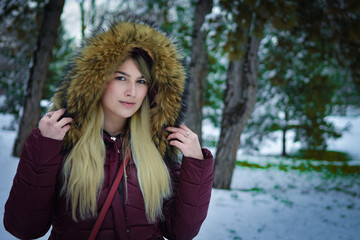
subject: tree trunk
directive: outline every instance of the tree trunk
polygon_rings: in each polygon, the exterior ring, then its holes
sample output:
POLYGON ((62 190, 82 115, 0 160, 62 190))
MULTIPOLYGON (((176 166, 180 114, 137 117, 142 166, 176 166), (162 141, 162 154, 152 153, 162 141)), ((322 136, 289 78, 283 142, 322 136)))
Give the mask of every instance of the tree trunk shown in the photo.
POLYGON ((286 136, 287 128, 285 128, 287 127, 283 128, 282 133, 282 156, 285 157, 287 156, 286 151, 286 136))
POLYGON ((37 39, 37 45, 33 59, 33 64, 30 70, 30 75, 25 95, 24 109, 22 115, 18 134, 14 144, 13 155, 19 157, 26 139, 32 130, 36 127, 39 120, 40 112, 40 101, 42 97, 43 88, 46 80, 48 69, 52 54, 53 47, 54 47, 57 35, 57 30, 60 24, 60 18, 65 0, 51 0, 45 5, 44 10, 43 19, 37 39))
POLYGON ((282 156, 285 157, 287 156, 286 149, 286 135, 288 128, 288 122, 289 118, 288 115, 289 115, 287 110, 285 110, 285 117, 284 121, 285 123, 282 132, 282 156))
POLYGON ((202 141, 202 109, 204 102, 204 95, 208 70, 207 68, 208 62, 208 58, 206 44, 206 39, 207 33, 200 30, 205 20, 206 15, 210 13, 212 8, 213 4, 212 0, 200 0, 196 1, 195 14, 194 26, 192 40, 191 60, 190 71, 191 82, 189 88, 190 92, 189 97, 189 105, 186 122, 187 126, 194 132, 198 135, 200 142, 202 141))
POLYGON ((220 138, 218 142, 215 160, 214 185, 214 188, 229 189, 230 187, 232 176, 236 161, 236 156, 240 143, 240 136, 254 108, 256 100, 257 85, 257 53, 259 44, 259 40, 254 37, 249 37, 245 49, 245 54, 242 60, 231 60, 229 63, 224 101, 224 108, 222 118, 220 138))

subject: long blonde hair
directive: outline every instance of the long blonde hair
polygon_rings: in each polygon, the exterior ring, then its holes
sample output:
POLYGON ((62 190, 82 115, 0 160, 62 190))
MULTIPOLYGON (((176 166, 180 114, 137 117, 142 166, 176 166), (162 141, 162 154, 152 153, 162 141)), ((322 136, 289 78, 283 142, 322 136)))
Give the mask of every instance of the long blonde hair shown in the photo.
POLYGON ((84 130, 84 133, 80 139, 71 150, 67 156, 63 168, 63 182, 62 193, 65 194, 67 201, 71 203, 72 213, 72 217, 76 222, 78 213, 81 219, 84 219, 95 216, 97 212, 97 199, 102 186, 104 175, 105 145, 103 141, 101 128, 103 128, 104 118, 101 102, 100 101, 95 110, 91 115, 88 125, 84 130))
POLYGON ((139 111, 131 117, 130 125, 131 137, 131 148, 133 152, 133 158, 137 168, 139 184, 142 192, 145 204, 147 218, 151 222, 155 222, 158 217, 162 218, 162 207, 163 199, 169 197, 171 193, 171 188, 169 172, 160 154, 152 140, 149 128, 149 101, 147 96, 141 108, 141 111, 139 111))
MULTIPOLYGON (((105 147, 102 136, 104 120, 104 115, 101 102, 99 102, 95 111, 91 114, 89 124, 84 128, 84 133, 80 139, 71 150, 67 156, 63 169, 63 178, 64 184, 62 188, 62 193, 65 194, 67 201, 71 204, 72 214, 72 218, 77 222, 77 215, 83 220, 97 215, 97 199, 102 187, 104 175, 105 147)), ((162 211, 163 200, 171 195, 171 181, 168 170, 158 150, 152 140, 149 125, 149 116, 150 106, 148 97, 146 96, 141 107, 130 119, 129 129, 130 131, 130 146, 133 159, 137 168, 138 178, 139 183, 144 200, 147 218, 149 222, 154 222, 159 219, 163 218, 162 211)), ((150 66, 146 62, 142 56, 135 54, 131 55, 146 80, 151 81, 151 76, 150 66)), ((124 149, 124 155, 128 149, 124 149)))

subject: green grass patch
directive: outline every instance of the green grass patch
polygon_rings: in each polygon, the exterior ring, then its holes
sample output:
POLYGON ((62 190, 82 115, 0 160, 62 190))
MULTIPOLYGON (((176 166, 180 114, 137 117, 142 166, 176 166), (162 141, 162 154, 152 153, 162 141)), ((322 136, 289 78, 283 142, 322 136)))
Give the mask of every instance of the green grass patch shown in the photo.
POLYGON ((251 168, 262 169, 266 169, 272 167, 272 164, 269 164, 269 163, 265 166, 261 166, 261 165, 254 163, 250 163, 247 161, 237 161, 236 164, 237 166, 251 168))
POLYGON ((286 172, 288 171, 288 166, 283 164, 284 163, 280 163, 279 168, 279 170, 286 172))
POLYGON ((314 165, 310 163, 302 163, 298 166, 291 166, 291 169, 296 170, 298 170, 302 172, 307 171, 311 171, 322 172, 322 171, 330 173, 332 175, 360 175, 360 166, 351 166, 346 164, 340 165, 336 165, 332 164, 326 165, 323 164, 319 165, 314 165))
POLYGON ((256 187, 254 187, 249 190, 251 191, 260 192, 264 192, 264 189, 256 187))
POLYGON ((288 200, 281 200, 281 202, 290 207, 294 206, 293 205, 293 202, 288 200))
POLYGON ((263 192, 264 192, 266 191, 262 188, 256 187, 254 187, 250 189, 243 189, 240 191, 247 192, 260 192, 258 193, 263 192))
POLYGON ((337 151, 319 150, 312 150, 302 149, 298 151, 298 152, 291 156, 291 157, 299 159, 314 160, 339 161, 344 162, 346 162, 352 160, 349 154, 348 154, 344 152, 337 151))
POLYGON ((264 166, 256 163, 251 163, 245 160, 243 161, 237 161, 236 164, 237 166, 245 168, 258 169, 268 169, 273 167, 277 168, 281 171, 287 172, 290 170, 297 170, 301 172, 324 172, 330 176, 334 176, 338 175, 342 176, 347 175, 360 175, 360 166, 354 165, 356 166, 348 165, 346 162, 341 165, 331 164, 314 164, 310 162, 305 161, 298 165, 286 164, 280 162, 277 164, 272 163, 268 163, 264 166))

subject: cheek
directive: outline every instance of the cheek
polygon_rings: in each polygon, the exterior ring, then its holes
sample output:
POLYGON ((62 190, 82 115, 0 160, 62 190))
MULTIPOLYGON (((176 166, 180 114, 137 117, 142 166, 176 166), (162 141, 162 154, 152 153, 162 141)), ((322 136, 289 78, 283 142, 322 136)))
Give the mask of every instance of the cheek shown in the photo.
POLYGON ((143 90, 142 88, 141 95, 141 99, 144 100, 147 94, 148 89, 147 85, 146 88, 145 86, 143 90))
POLYGON ((104 105, 107 106, 111 101, 112 103, 112 99, 114 95, 114 91, 115 87, 113 81, 110 81, 107 85, 103 93, 101 99, 103 107, 104 105))
POLYGON ((104 91, 104 93, 101 98, 101 103, 103 108, 107 108, 109 104, 109 101, 108 96, 104 91))
POLYGON ((115 81, 110 81, 107 85, 105 89, 102 97, 111 98, 112 96, 116 96, 116 93, 119 92, 120 89, 118 85, 115 81))

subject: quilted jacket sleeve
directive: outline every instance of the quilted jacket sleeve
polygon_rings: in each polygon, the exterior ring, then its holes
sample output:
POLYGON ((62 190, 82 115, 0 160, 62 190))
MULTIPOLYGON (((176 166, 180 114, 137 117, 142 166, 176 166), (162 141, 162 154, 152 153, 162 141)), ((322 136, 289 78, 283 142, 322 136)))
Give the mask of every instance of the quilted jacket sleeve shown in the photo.
POLYGON ((24 239, 37 238, 43 236, 50 228, 53 209, 54 195, 56 183, 57 173, 59 169, 61 158, 60 152, 62 147, 62 141, 55 140, 43 137, 38 129, 35 129, 25 142, 11 190, 5 206, 4 219, 4 223, 5 229, 18 238, 24 239))
POLYGON ((165 219, 161 226, 164 236, 169 239, 192 239, 197 235, 204 220, 207 214, 211 194, 213 178, 213 157, 210 151, 203 148, 204 160, 200 160, 191 158, 184 157, 182 163, 181 167, 174 167, 170 170, 173 183, 173 197, 165 202, 163 211, 165 219))

